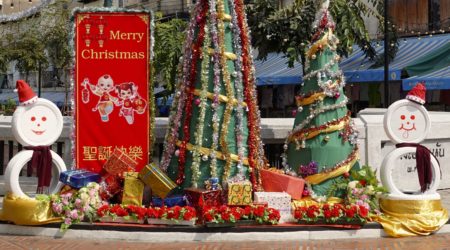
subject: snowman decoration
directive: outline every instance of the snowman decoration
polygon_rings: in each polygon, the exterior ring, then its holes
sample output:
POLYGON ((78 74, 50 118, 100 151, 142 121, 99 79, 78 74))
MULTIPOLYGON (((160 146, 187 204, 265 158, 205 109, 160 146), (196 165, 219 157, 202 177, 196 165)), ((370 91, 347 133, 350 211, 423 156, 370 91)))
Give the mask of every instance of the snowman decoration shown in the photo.
POLYGON ((423 105, 425 102, 425 87, 422 83, 418 83, 408 94, 405 99, 393 103, 388 109, 384 117, 384 128, 389 138, 396 144, 396 148, 385 157, 382 163, 380 174, 382 184, 387 188, 389 192, 388 199, 403 200, 437 200, 441 198, 437 191, 441 178, 441 174, 438 161, 436 159, 427 148, 419 144, 426 138, 431 126, 429 114, 423 105), (416 164, 421 190, 413 193, 406 193, 401 190, 394 184, 392 173, 396 166, 395 161, 405 155, 411 153, 416 153, 416 164))
POLYGON ((62 185, 58 180, 60 173, 66 170, 65 164, 61 157, 49 148, 59 137, 62 131, 63 125, 63 118, 61 113, 57 106, 48 100, 42 98, 38 98, 28 84, 22 80, 18 80, 16 84, 16 91, 18 92, 20 105, 16 109, 13 115, 12 122, 12 131, 16 140, 24 146, 24 150, 15 155, 8 164, 5 173, 5 181, 6 191, 11 193, 15 196, 27 196, 22 190, 19 185, 19 175, 22 169, 30 161, 33 168, 35 168, 38 176, 38 184, 37 193, 55 193, 59 191, 62 185), (52 171, 52 163, 56 166, 58 172, 52 171))

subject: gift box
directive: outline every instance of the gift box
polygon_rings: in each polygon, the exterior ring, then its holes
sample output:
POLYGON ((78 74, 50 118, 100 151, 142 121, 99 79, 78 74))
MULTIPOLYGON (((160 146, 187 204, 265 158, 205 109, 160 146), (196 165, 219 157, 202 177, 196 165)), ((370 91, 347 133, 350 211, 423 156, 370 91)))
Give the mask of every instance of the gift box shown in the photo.
POLYGON ((171 191, 177 187, 175 183, 164 173, 161 170, 161 169, 154 164, 149 164, 142 169, 139 173, 139 178, 147 185, 149 185, 152 190, 153 194, 161 198, 165 198, 171 191))
POLYGON ((304 188, 305 182, 302 178, 296 177, 291 176, 273 171, 269 170, 262 169, 260 172, 262 182, 262 186, 265 192, 285 192, 290 194, 292 199, 302 199, 302 193, 304 188))
POLYGON ((167 197, 163 199, 158 197, 152 197, 152 205, 155 207, 160 207, 165 206, 169 207, 178 206, 182 206, 180 207, 186 206, 187 197, 183 195, 174 195, 176 196, 167 197))
POLYGON ((206 206, 210 207, 215 206, 219 206, 221 203, 221 190, 210 190, 195 188, 186 188, 185 191, 187 197, 188 203, 188 205, 195 207, 198 210, 196 211, 200 211, 206 206))
POLYGON ((250 182, 248 181, 244 181, 242 182, 229 182, 228 185, 228 205, 248 205, 252 204, 252 186, 250 182))
POLYGON ((85 170, 70 170, 60 173, 59 180, 65 184, 78 189, 83 187, 87 185, 88 183, 93 182, 99 182, 100 180, 100 175, 96 173, 85 170))
POLYGON ((144 184, 138 177, 138 172, 125 172, 124 175, 124 184, 123 188, 122 201, 121 203, 124 205, 131 205, 142 206, 143 195, 144 189, 144 184))
POLYGON ((123 183, 123 179, 118 176, 114 175, 106 175, 102 177, 102 181, 100 183, 100 193, 99 193, 102 200, 109 200, 122 191, 123 183))
POLYGON ((273 208, 274 208, 280 211, 281 218, 280 219, 280 223, 287 222, 294 222, 295 220, 292 214, 291 207, 291 197, 288 193, 282 192, 255 192, 254 194, 254 198, 255 202, 259 203, 266 202, 268 203, 268 207, 273 208))
POLYGON ((137 164, 138 163, 131 158, 125 153, 117 148, 116 148, 110 156, 104 165, 103 168, 108 174, 122 176, 124 172, 128 172, 135 171, 137 164))

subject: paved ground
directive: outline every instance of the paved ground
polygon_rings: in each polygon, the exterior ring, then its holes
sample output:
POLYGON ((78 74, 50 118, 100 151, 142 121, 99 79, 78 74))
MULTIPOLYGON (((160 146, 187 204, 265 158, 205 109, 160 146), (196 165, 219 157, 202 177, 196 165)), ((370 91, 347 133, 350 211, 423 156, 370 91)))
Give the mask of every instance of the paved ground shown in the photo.
POLYGON ((326 249, 381 249, 386 250, 397 249, 401 250, 405 249, 410 250, 433 250, 450 249, 450 234, 438 234, 425 237, 414 237, 394 239, 395 238, 381 238, 342 240, 291 241, 283 242, 252 242, 252 238, 245 242, 203 242, 181 243, 160 243, 113 241, 87 240, 59 239, 29 236, 0 236, 0 249, 27 249, 31 250, 60 249, 103 249, 107 250, 118 249, 152 249, 165 250, 172 249, 195 250, 233 250, 237 249, 246 250, 263 250, 268 249, 272 250, 281 249, 297 249, 301 250, 326 249))

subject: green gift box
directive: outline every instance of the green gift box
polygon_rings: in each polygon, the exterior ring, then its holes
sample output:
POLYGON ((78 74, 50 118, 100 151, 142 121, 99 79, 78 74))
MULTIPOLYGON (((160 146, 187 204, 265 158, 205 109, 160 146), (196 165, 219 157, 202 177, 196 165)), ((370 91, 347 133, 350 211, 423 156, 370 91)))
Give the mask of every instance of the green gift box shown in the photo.
POLYGON ((229 182, 228 185, 228 205, 248 205, 252 204, 252 187, 251 183, 247 181, 242 181, 244 182, 229 182))
POLYGON ((165 198, 171 191, 178 186, 158 167, 154 163, 147 165, 139 172, 139 178, 147 185, 152 189, 153 194, 161 198, 165 198))

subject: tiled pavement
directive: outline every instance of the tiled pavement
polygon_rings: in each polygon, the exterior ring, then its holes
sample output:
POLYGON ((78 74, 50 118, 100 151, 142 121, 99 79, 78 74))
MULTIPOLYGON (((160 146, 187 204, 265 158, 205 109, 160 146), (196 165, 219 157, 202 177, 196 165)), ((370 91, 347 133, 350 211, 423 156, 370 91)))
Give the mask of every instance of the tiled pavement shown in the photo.
POLYGON ((386 249, 428 250, 433 250, 450 249, 450 234, 438 234, 426 237, 390 238, 383 238, 340 240, 289 241, 279 242, 253 242, 251 238, 244 242, 213 242, 165 243, 136 242, 100 240, 76 239, 60 239, 30 236, 0 236, 0 249, 31 249, 35 250, 56 249, 103 249, 107 250, 118 249, 154 249, 163 250, 172 249, 195 250, 230 250, 241 249, 239 250, 292 249, 310 250, 317 249, 386 249))

